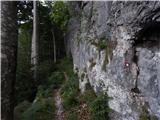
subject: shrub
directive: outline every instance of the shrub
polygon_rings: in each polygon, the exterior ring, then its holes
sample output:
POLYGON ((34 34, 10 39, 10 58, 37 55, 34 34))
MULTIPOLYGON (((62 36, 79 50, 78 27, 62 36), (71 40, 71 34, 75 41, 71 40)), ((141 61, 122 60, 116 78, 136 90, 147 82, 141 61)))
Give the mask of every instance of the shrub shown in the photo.
POLYGON ((93 120, 104 120, 108 119, 108 113, 112 110, 108 107, 107 103, 109 99, 112 99, 106 95, 102 93, 98 93, 100 94, 96 95, 89 83, 87 83, 86 86, 86 90, 82 96, 81 100, 89 105, 90 111, 92 116, 91 116, 93 120))
POLYGON ((76 75, 72 76, 71 78, 68 78, 70 79, 64 82, 66 83, 62 86, 61 93, 63 100, 63 105, 65 109, 69 109, 71 107, 75 106, 78 102, 77 98, 76 97, 78 94, 79 88, 78 90, 79 85, 78 87, 78 82, 77 77, 74 76, 76 75))
POLYGON ((78 115, 73 114, 69 114, 67 118, 67 120, 79 120, 77 116, 78 115))
POLYGON ((107 100, 111 99, 108 97, 108 96, 101 93, 100 93, 94 101, 93 99, 93 103, 92 101, 90 106, 91 108, 91 113, 94 120, 103 120, 110 119, 108 117, 108 113, 112 110, 108 107, 107 102, 107 100))
POLYGON ((20 103, 15 107, 14 112, 14 120, 22 120, 22 113, 27 109, 30 107, 31 103, 27 101, 24 101, 20 103))
POLYGON ((89 83, 87 83, 86 86, 86 90, 82 96, 81 98, 82 102, 86 102, 89 106, 93 100, 96 99, 96 95, 92 88, 91 87, 89 83))
POLYGON ((48 81, 48 85, 50 85, 54 88, 59 88, 62 83, 63 83, 64 79, 64 74, 61 72, 53 72, 49 78, 48 81))
POLYGON ((46 80, 48 79, 48 75, 49 77, 54 70, 53 68, 53 64, 50 64, 47 60, 42 62, 38 65, 37 78, 38 76, 37 80, 38 78, 38 84, 37 82, 38 85, 42 84, 42 85, 46 84, 46 80))
POLYGON ((54 116, 55 107, 53 103, 53 99, 51 98, 42 98, 40 99, 36 100, 38 101, 33 102, 31 106, 23 113, 23 120, 53 120, 54 116))
POLYGON ((46 98, 54 96, 53 95, 53 88, 49 86, 48 87, 46 90, 45 87, 41 85, 39 86, 38 87, 38 91, 36 96, 36 100, 38 98, 46 98))
POLYGON ((64 72, 69 76, 73 76, 74 72, 73 74, 73 69, 72 60, 69 58, 66 58, 62 59, 57 62, 57 66, 56 66, 58 70, 62 71, 60 72, 64 72))

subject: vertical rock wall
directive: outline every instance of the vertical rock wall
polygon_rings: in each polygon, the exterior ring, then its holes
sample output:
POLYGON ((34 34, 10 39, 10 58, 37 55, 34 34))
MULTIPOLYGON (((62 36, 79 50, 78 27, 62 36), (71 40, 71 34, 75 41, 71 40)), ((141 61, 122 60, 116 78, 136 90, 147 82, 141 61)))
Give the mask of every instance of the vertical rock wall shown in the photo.
POLYGON ((98 2, 92 2, 70 2, 70 13, 72 17, 69 22, 67 34, 66 39, 67 47, 67 53, 72 55, 73 59, 74 66, 74 70, 78 73, 79 77, 80 88, 82 92, 84 92, 86 83, 89 82, 96 92, 102 91, 107 92, 108 96, 113 97, 113 99, 109 101, 109 105, 114 111, 110 114, 111 120, 139 120, 140 116, 144 114, 144 111, 148 111, 150 117, 155 116, 160 119, 160 49, 160 2, 98 2))

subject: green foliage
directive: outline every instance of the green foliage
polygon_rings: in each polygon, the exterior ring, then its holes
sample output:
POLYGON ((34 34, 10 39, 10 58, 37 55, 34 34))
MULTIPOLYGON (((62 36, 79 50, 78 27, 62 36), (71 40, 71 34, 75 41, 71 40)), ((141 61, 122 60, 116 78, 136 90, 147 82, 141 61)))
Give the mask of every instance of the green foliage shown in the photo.
POLYGON ((48 81, 48 85, 52 85, 54 89, 55 88, 59 88, 63 82, 65 78, 64 77, 64 73, 60 72, 53 72, 49 78, 48 81))
POLYGON ((18 52, 17 63, 16 80, 15 86, 16 100, 16 104, 17 104, 25 100, 27 100, 32 101, 34 97, 35 92, 35 88, 34 83, 32 77, 32 73, 30 67, 31 69, 31 65, 30 63, 31 59, 30 55, 31 55, 30 49, 31 51, 31 35, 30 31, 31 29, 31 25, 28 23, 21 25, 19 29, 18 42, 18 52))
POLYGON ((69 58, 64 58, 62 59, 58 61, 57 60, 56 68, 62 72, 64 72, 68 75, 66 76, 73 76, 74 75, 73 70, 72 60, 69 58))
POLYGON ((23 119, 21 120, 53 120, 55 115, 55 107, 53 99, 53 91, 52 84, 50 84, 49 86, 48 81, 45 82, 47 83, 43 85, 39 85, 35 100, 33 102, 31 106, 23 112, 22 117, 23 115, 23 119), (48 84, 48 87, 45 86, 48 84))
POLYGON ((40 85, 39 84, 37 93, 36 97, 37 99, 42 98, 46 98, 54 96, 53 95, 53 88, 50 86, 46 87, 46 85, 40 85))
POLYGON ((100 38, 99 45, 99 49, 102 50, 106 49, 107 48, 107 44, 106 39, 107 38, 104 37, 100 38))
POLYGON ((97 47, 98 51, 105 50, 107 47, 107 39, 103 37, 99 39, 98 42, 92 41, 91 44, 97 47))
POLYGON ((67 118, 67 120, 79 120, 79 119, 76 114, 69 114, 67 118))
MULTIPOLYGON (((93 120, 106 120, 106 117, 108 120, 108 114, 111 110, 108 106, 108 100, 111 98, 106 95, 101 93, 100 92, 97 96, 88 82, 88 84, 86 84, 86 90, 83 95, 80 95, 79 90, 78 79, 76 75, 74 75, 73 70, 69 70, 69 69, 73 67, 65 67, 71 72, 68 72, 68 78, 63 85, 61 89, 62 100, 63 102, 63 108, 64 106, 65 110, 69 110, 76 107, 77 106, 81 103, 87 103, 87 106, 88 104, 92 116, 91 116, 93 120)), ((67 120, 78 119, 73 116, 75 115, 69 114, 70 115, 68 119, 67 117, 67 120)), ((67 62, 66 61, 64 62, 63 60, 63 65, 64 67, 67 62)), ((81 77, 84 77, 83 73, 81 77)))
POLYGON ((111 112, 111 109, 108 107, 107 102, 110 98, 108 96, 101 93, 97 96, 97 98, 92 101, 90 106, 93 119, 96 120, 104 120, 108 119, 108 113, 111 112))
POLYGON ((32 103, 31 107, 28 108, 23 114, 23 120, 53 120, 54 116, 54 112, 55 108, 53 101, 53 99, 51 98, 41 98, 36 101, 32 103))
POLYGON ((53 3, 52 6, 51 19, 53 22, 54 23, 63 31, 66 31, 66 26, 68 22, 69 18, 69 13, 68 8, 66 4, 67 3, 65 3, 62 1, 57 1, 53 3))
MULTIPOLYGON (((43 65, 44 63, 53 64, 53 48, 54 48, 53 44, 53 40, 52 29, 54 28, 51 22, 50 17, 50 8, 48 6, 44 6, 41 2, 38 7, 39 21, 40 24, 37 25, 39 25, 38 28, 38 32, 41 33, 37 35, 39 36, 38 43, 38 48, 39 46, 38 53, 38 60, 40 65, 43 65)), ((59 31, 56 31, 56 35, 58 32, 59 31)), ((59 40, 58 38, 57 42, 59 40)))
POLYGON ((74 74, 72 77, 68 77, 70 78, 66 81, 65 82, 63 86, 62 85, 61 93, 63 101, 63 105, 65 109, 70 109, 70 107, 72 107, 78 104, 78 101, 76 97, 77 96, 79 91, 78 86, 79 88, 78 81, 78 80, 76 76, 74 74))
POLYGON ((86 84, 86 89, 81 98, 82 101, 87 103, 89 106, 93 100, 96 99, 96 95, 92 88, 91 87, 89 83, 86 84))
POLYGON ((38 66, 38 70, 37 74, 38 78, 38 84, 37 82, 38 85, 46 83, 47 78, 48 80, 48 75, 49 77, 54 70, 54 64, 50 63, 46 60, 46 61, 41 62, 38 66))
POLYGON ((20 103, 19 102, 18 106, 15 107, 14 112, 14 120, 22 120, 23 119, 22 116, 23 112, 31 106, 31 103, 27 101, 24 101, 20 103))
POLYGON ((81 101, 82 101, 88 104, 91 112, 92 118, 94 120, 104 120, 108 119, 108 113, 112 110, 108 107, 107 103, 109 99, 112 99, 106 95, 102 93, 98 93, 100 94, 96 95, 89 83, 87 83, 86 86, 86 90, 83 95, 82 94, 81 101))
POLYGON ((16 119, 14 120, 53 120, 53 119, 55 115, 55 106, 53 100, 53 88, 49 85, 47 89, 45 85, 41 85, 38 87, 38 91, 35 99, 33 103, 29 105, 28 106, 30 107, 26 107, 22 104, 23 105, 19 104, 16 108, 15 111, 16 119), (22 112, 19 114, 18 115, 17 109, 22 112), (17 108, 22 108, 23 110, 20 109, 20 110, 17 108))

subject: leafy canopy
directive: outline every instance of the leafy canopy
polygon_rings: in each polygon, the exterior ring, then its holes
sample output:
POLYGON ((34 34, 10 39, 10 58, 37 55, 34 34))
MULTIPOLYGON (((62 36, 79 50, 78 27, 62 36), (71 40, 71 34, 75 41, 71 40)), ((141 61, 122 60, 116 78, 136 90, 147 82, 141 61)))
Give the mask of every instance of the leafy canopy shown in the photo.
POLYGON ((53 2, 51 6, 52 8, 51 15, 50 19, 51 17, 52 22, 56 24, 62 31, 66 31, 66 26, 69 19, 69 13, 68 8, 66 3, 62 1, 55 1, 57 2, 53 2))

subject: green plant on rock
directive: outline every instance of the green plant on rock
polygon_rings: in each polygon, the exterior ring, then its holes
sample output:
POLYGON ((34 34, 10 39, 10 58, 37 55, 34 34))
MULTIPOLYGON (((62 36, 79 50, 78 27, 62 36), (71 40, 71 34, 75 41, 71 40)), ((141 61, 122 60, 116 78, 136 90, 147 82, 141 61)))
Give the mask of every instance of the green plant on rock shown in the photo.
POLYGON ((99 49, 102 50, 106 49, 107 47, 107 41, 105 37, 101 37, 103 38, 100 38, 99 45, 99 49))
POLYGON ((105 37, 101 37, 97 42, 93 41, 90 43, 95 46, 96 46, 99 51, 101 51, 105 49, 106 47, 107 49, 107 39, 105 37))

